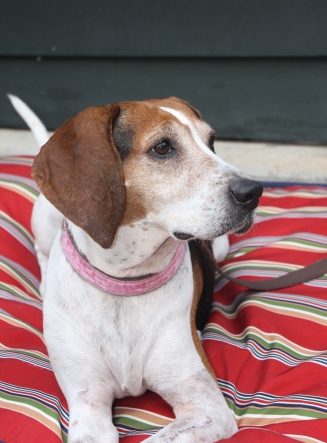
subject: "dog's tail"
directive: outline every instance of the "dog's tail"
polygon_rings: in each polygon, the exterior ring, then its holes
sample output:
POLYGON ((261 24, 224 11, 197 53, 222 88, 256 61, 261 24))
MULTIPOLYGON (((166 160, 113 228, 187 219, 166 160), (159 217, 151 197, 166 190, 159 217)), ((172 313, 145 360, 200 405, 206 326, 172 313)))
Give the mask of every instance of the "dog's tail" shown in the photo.
POLYGON ((17 112, 25 122, 30 129, 35 138, 37 143, 40 147, 48 141, 49 137, 48 131, 45 126, 36 114, 31 110, 29 106, 18 97, 11 94, 7 94, 8 98, 17 112))

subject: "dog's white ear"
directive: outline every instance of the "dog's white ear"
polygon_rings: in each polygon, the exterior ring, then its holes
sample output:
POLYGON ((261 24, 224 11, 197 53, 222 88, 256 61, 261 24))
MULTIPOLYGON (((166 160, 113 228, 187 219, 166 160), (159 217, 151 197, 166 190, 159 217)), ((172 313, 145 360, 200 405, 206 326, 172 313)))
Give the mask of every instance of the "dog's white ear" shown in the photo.
POLYGON ((89 234, 91 238, 104 248, 110 248, 118 227, 122 220, 125 208, 126 194, 121 160, 115 146, 112 134, 114 122, 119 115, 120 109, 118 104, 88 108, 69 120, 60 127, 43 147, 35 159, 32 170, 32 174, 45 197, 66 217, 89 234))

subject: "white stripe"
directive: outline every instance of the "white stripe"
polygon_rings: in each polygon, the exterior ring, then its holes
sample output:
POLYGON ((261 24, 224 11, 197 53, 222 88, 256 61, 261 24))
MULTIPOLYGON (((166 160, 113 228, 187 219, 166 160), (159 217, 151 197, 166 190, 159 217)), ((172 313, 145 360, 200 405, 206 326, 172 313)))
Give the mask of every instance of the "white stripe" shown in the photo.
POLYGON ((284 434, 287 436, 294 439, 304 443, 324 443, 322 440, 318 440, 318 439, 302 435, 292 434, 284 434))
POLYGON ((254 414, 250 413, 248 414, 246 413, 242 415, 243 414, 237 414, 234 410, 234 415, 239 419, 249 418, 253 418, 258 419, 256 418, 269 419, 274 419, 275 424, 277 422, 276 419, 284 419, 286 422, 286 417, 288 421, 299 421, 312 420, 312 419, 309 415, 305 416, 294 414, 254 414))
POLYGON ((203 142, 198 132, 192 123, 190 119, 189 119, 181 112, 174 109, 168 107, 160 106, 160 109, 174 116, 179 122, 188 127, 195 142, 205 153, 215 160, 219 162, 220 166, 230 169, 237 169, 230 165, 211 151, 207 145, 203 142))

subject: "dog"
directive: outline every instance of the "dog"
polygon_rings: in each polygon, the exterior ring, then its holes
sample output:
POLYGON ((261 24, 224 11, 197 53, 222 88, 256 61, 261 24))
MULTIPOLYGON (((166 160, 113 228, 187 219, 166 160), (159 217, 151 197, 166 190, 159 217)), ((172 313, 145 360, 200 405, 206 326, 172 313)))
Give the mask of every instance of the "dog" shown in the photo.
MULTIPOLYGON (((240 175, 239 171, 222 160, 213 151, 215 132, 202 118, 199 111, 181 99, 170 97, 140 101, 128 101, 88 108, 64 123, 44 145, 34 160, 32 175, 42 191, 33 208, 32 223, 36 250, 42 273, 41 290, 44 301, 44 335, 54 373, 68 402, 70 417, 68 439, 70 443, 118 443, 118 433, 112 422, 111 410, 113 399, 128 396, 139 396, 148 389, 157 393, 171 405, 176 418, 156 434, 145 440, 149 443, 209 443, 232 436, 237 430, 235 419, 216 383, 211 367, 203 351, 196 328, 197 308, 205 282, 200 252, 191 245, 212 241, 216 259, 224 258, 228 247, 227 233, 242 233, 249 229, 262 192, 261 184, 240 175)), ((204 311, 210 307, 206 301, 204 311)))

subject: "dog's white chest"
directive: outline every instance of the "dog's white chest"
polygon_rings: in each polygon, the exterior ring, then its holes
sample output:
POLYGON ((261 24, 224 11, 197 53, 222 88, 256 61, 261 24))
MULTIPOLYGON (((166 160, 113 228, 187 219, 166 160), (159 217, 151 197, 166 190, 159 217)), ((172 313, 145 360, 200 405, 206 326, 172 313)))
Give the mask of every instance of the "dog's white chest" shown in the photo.
POLYGON ((103 314, 98 323, 97 331, 95 339, 99 344, 99 348, 102 358, 117 382, 118 391, 117 396, 132 395, 139 395, 146 390, 143 384, 144 366, 146 362, 147 353, 151 347, 153 339, 153 333, 155 329, 150 317, 151 313, 146 314, 141 312, 142 308, 140 301, 134 297, 129 299, 119 298, 110 304, 103 314))
MULTIPOLYGON (((54 343, 60 338, 61 351, 72 354, 76 352, 76 367, 84 362, 94 365, 103 378, 114 380, 115 398, 127 395, 139 395, 146 390, 147 361, 157 348, 163 344, 169 349, 181 332, 190 329, 190 310, 193 294, 193 280, 190 253, 186 253, 183 264, 173 279, 157 290, 141 296, 111 296, 85 283, 71 268, 57 242, 50 257, 57 265, 56 272, 48 272, 48 288, 44 304, 44 314, 47 344, 50 352, 54 343), (65 334, 57 333, 59 329, 65 330, 65 334), (75 348, 72 349, 72 342, 75 342, 75 348)), ((176 361, 180 357, 176 353, 176 361)), ((56 360, 53 355, 52 360, 56 360)))

